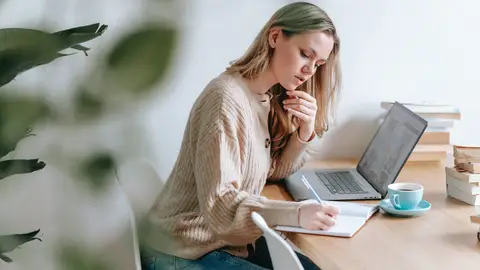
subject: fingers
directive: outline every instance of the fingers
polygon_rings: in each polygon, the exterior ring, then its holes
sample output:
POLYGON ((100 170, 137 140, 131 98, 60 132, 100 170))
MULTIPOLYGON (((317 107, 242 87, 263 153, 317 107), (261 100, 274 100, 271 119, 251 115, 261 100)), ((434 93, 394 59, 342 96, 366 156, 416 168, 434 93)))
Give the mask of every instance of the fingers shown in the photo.
POLYGON ((315 110, 312 109, 307 107, 307 106, 302 105, 298 105, 286 104, 288 105, 284 105, 284 108, 288 110, 289 109, 295 110, 303 113, 307 115, 314 116, 315 114, 315 110))
POLYGON ((321 204, 315 203, 313 204, 305 204, 300 207, 299 216, 299 222, 301 227, 312 230, 326 230, 330 228, 335 225, 336 221, 336 217, 339 212, 338 208, 332 205, 326 204, 321 204))
POLYGON ((313 222, 306 227, 306 229, 311 230, 327 230, 332 227, 330 226, 329 226, 319 220, 313 222))
POLYGON ((335 206, 328 204, 323 204, 322 207, 323 205, 322 211, 326 214, 332 217, 336 217, 339 213, 339 208, 335 206))
POLYGON ((322 229, 327 229, 335 225, 335 219, 330 216, 325 214, 326 213, 317 213, 318 221, 320 221, 322 229))
POLYGON ((283 101, 283 105, 285 109, 298 118, 306 122, 310 122, 315 119, 315 116, 317 111, 317 107, 316 100, 311 96, 307 93, 303 91, 287 91, 287 93, 291 98, 283 101))
POLYGON ((315 217, 314 218, 306 227, 306 229, 313 230, 327 230, 331 228, 331 227, 335 225, 335 219, 321 212, 317 212, 315 217))
POLYGON ((317 106, 316 103, 314 103, 307 101, 308 100, 297 98, 299 99, 285 99, 283 102, 284 106, 304 106, 308 108, 316 111, 317 110, 317 106))
POLYGON ((302 112, 296 110, 291 108, 287 108, 288 111, 293 115, 306 122, 310 122, 312 120, 312 116, 302 112))
POLYGON ((306 100, 310 102, 314 103, 317 101, 312 96, 307 93, 303 91, 286 91, 287 95, 305 99, 306 100))
POLYGON ((327 230, 331 228, 331 227, 335 225, 336 221, 335 217, 331 216, 326 211, 333 214, 336 212, 332 207, 325 207, 320 205, 311 206, 311 212, 309 211, 306 213, 305 222, 303 223, 305 228, 313 230, 327 230))
POLYGON ((335 225, 336 221, 336 219, 335 219, 339 212, 339 209, 335 206, 327 204, 322 204, 321 206, 321 210, 317 211, 316 214, 315 227, 316 225, 317 229, 326 230, 330 228, 335 225))

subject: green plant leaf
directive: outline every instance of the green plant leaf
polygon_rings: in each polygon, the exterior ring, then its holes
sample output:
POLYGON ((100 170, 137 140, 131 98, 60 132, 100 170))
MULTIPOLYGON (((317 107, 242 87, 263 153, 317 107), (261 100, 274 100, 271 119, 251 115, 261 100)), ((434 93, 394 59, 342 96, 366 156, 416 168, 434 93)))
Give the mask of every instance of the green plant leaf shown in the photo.
POLYGON ((104 270, 111 269, 106 262, 102 260, 102 255, 97 253, 90 252, 86 249, 78 246, 63 246, 59 248, 58 256, 62 267, 61 269, 70 270, 104 270))
POLYGON ((0 161, 0 180, 1 180, 12 175, 19 174, 24 174, 29 173, 43 169, 47 165, 43 162, 37 160, 39 159, 16 159, 10 160, 0 161))
POLYGON ((74 107, 75 119, 80 120, 93 119, 100 116, 104 112, 106 104, 105 105, 105 100, 101 98, 98 94, 96 95, 92 93, 85 88, 81 88, 75 93, 74 100, 74 107))
POLYGON ((0 30, 0 53, 13 50, 43 51, 46 50, 56 51, 60 46, 59 40, 54 38, 51 34, 40 30, 24 28, 4 28, 0 30))
POLYGON ((96 24, 87 25, 68 29, 53 33, 54 37, 58 38, 58 41, 61 46, 59 49, 61 50, 69 48, 80 50, 85 52, 89 50, 89 48, 79 45, 81 43, 87 42, 100 36, 104 34, 108 27, 107 25, 101 25, 98 23, 94 23, 96 24))
POLYGON ((4 29, 0 29, 0 87, 10 82, 18 75, 25 71, 34 67, 48 63, 60 57, 56 50, 60 45, 57 39, 53 38, 50 34, 38 30, 17 28, 8 28, 4 29))
POLYGON ((89 182, 91 188, 95 190, 103 190, 107 186, 110 174, 112 174, 115 167, 115 161, 113 157, 108 153, 103 152, 101 153, 96 153, 86 159, 80 166, 80 171, 82 178, 89 182))
POLYGON ((21 234, 3 235, 0 236, 0 259, 4 261, 9 263, 13 261, 7 256, 4 254, 11 252, 22 245, 26 243, 35 240, 43 241, 40 238, 36 237, 40 230, 40 229, 26 233, 21 234))
POLYGON ((38 53, 32 50, 8 50, 0 53, 0 87, 1 87, 9 83, 14 79, 20 74, 26 71, 35 67, 49 63, 57 59, 67 55, 45 50, 43 53, 38 53))
POLYGON ((177 42, 177 33, 175 29, 162 25, 151 25, 144 26, 124 36, 116 45, 108 56, 107 63, 109 80, 114 81, 116 88, 136 94, 144 90, 148 90, 156 83, 162 80, 172 61, 174 49, 177 42))
POLYGON ((52 33, 39 30, 22 28, 10 28, 0 29, 0 87, 9 83, 21 73, 38 66, 49 63, 61 57, 70 55, 72 54, 62 54, 60 51, 70 48, 83 51, 86 55, 87 48, 78 44, 93 39, 103 34, 106 30, 108 26, 97 23, 95 24, 72 28, 52 33))
MULTIPOLYGON (((12 140, 8 141, 4 141, 0 142, 0 158, 5 156, 9 153, 15 150, 19 142, 23 139, 30 136, 35 136, 35 135, 31 133, 31 128, 29 128, 25 131, 24 135, 17 138, 15 139, 14 137, 12 140)), ((0 129, 1 131, 1 126, 0 129)))
POLYGON ((18 142, 22 139, 28 136, 31 129, 37 122, 43 120, 52 115, 52 112, 49 106, 44 102, 35 98, 25 97, 18 97, 6 95, 0 95, 0 155, 2 157, 15 149, 18 142))

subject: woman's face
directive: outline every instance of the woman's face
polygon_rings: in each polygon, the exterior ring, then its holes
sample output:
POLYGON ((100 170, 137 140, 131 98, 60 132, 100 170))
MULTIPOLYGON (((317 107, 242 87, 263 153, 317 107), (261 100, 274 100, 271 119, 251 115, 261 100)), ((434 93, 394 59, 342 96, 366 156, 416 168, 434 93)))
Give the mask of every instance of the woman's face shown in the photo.
POLYGON ((316 31, 295 35, 288 37, 282 33, 280 29, 276 28, 271 30, 269 37, 269 44, 274 50, 271 66, 274 75, 277 82, 281 84, 286 90, 294 90, 306 81, 311 78, 319 66, 324 64, 327 60, 333 48, 334 44, 333 37, 321 31, 316 31))

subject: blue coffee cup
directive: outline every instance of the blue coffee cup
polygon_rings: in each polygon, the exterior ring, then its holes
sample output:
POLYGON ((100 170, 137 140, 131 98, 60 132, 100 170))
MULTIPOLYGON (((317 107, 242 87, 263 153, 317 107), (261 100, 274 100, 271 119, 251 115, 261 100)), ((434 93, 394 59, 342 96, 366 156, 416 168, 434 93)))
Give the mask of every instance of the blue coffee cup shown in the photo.
POLYGON ((390 201, 394 208, 400 210, 408 210, 416 208, 421 201, 423 197, 423 193, 424 189, 422 185, 414 183, 395 183, 388 186, 388 192, 390 201))

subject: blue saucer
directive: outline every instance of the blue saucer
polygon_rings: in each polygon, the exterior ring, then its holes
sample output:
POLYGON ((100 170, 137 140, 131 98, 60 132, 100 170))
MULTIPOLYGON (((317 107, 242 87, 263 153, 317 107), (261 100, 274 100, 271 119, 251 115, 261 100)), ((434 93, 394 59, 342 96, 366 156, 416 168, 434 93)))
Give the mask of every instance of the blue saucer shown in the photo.
POLYGON ((431 205, 428 201, 422 200, 416 208, 408 210, 403 210, 395 209, 391 203, 389 199, 385 199, 380 202, 380 203, 379 207, 386 212, 393 215, 402 216, 418 216, 423 214, 429 210, 430 210, 431 206, 431 205))

